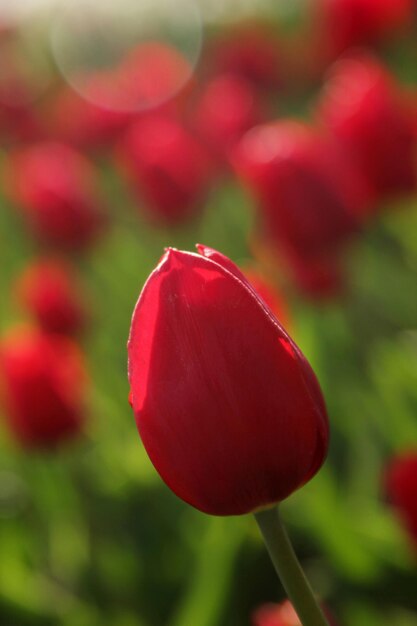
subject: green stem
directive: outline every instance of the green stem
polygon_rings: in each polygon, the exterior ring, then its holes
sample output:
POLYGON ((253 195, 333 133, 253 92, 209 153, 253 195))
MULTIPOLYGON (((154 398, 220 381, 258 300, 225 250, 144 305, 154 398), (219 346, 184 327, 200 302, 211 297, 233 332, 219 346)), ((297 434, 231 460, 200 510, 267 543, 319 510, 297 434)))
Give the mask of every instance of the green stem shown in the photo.
POLYGON ((289 598, 303 626, 329 626, 314 596, 313 592, 296 556, 286 531, 281 521, 277 507, 255 512, 255 517, 272 561, 276 571, 289 598))

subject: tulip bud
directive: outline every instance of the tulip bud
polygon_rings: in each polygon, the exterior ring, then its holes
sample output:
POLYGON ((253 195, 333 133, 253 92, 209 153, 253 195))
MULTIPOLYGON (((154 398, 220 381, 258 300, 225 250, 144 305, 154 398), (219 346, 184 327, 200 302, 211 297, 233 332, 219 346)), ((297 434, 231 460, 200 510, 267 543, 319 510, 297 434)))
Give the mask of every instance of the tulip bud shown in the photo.
POLYGON ((11 432, 20 444, 29 448, 51 448, 79 434, 84 422, 84 403, 86 376, 83 358, 76 344, 63 336, 44 334, 36 330, 20 329, 9 334, 0 344, 0 387, 8 425, 11 432))
POLYGON ((332 294, 339 282, 339 273, 330 272, 331 265, 339 266, 341 253, 354 234, 359 231, 360 225, 371 201, 370 194, 363 180, 347 160, 336 144, 306 126, 294 121, 287 120, 255 127, 244 136, 234 152, 232 159, 239 177, 252 193, 257 202, 263 235, 271 245, 277 247, 280 256, 284 256, 294 279, 302 289, 311 283, 314 287, 307 291, 316 292, 314 285, 320 285, 318 291, 328 287, 332 294))
POLYGON ((50 246, 72 250, 87 249, 97 238, 103 229, 104 215, 101 209, 96 186, 95 169, 85 157, 73 149, 63 144, 51 142, 46 142, 33 145, 13 153, 6 164, 6 192, 10 197, 22 210, 29 225, 39 239, 50 246))
POLYGON ((414 129, 414 120, 403 100, 403 96, 393 77, 373 58, 364 56, 342 60, 335 64, 330 74, 319 108, 319 116, 360 169, 373 189, 376 196, 383 199, 387 196, 409 193, 415 191, 417 182, 416 169, 416 145, 414 129))
POLYGON ((397 513, 404 527, 408 533, 415 549, 417 550, 417 451, 402 454, 391 460, 385 475, 385 488, 390 502, 397 513))
POLYGON ((59 333, 67 335, 76 335, 84 328, 87 314, 76 279, 70 266, 57 259, 45 259, 29 265, 19 279, 16 287, 17 297, 23 308, 32 314, 42 329, 46 332, 59 333))
POLYGON ((320 23, 318 27, 322 46, 327 46, 327 51, 333 58, 350 47, 375 44, 391 36, 395 32, 405 28, 413 18, 414 6, 413 0, 319 0, 318 5, 320 23))
POLYGON ((271 90, 281 86, 281 54, 280 45, 274 33, 262 24, 243 23, 234 27, 231 32, 226 31, 213 41, 210 53, 210 61, 215 74, 233 74, 246 80, 256 87, 271 90))
MULTIPOLYGON (((97 151, 111 144, 121 133, 132 119, 132 114, 127 111, 110 109, 89 101, 66 85, 58 93, 53 100, 46 104, 44 114, 52 137, 79 148, 97 151)), ((90 90, 94 89, 90 85, 90 90)))
POLYGON ((216 77, 207 84, 201 95, 196 109, 195 120, 196 131, 208 145, 217 159, 222 163, 227 159, 228 153, 245 132, 261 121, 262 116, 260 103, 256 92, 251 84, 245 80, 231 74, 216 77))
POLYGON ((178 122, 168 116, 156 114, 145 116, 131 125, 120 143, 116 158, 122 170, 138 195, 139 201, 143 200, 148 215, 154 222, 172 225, 182 222, 193 216, 202 206, 212 179, 212 163, 206 151, 199 141, 178 122))
POLYGON ((235 151, 234 162, 238 174, 257 200, 269 237, 287 245, 308 257, 327 250, 335 249, 358 229, 359 216, 368 198, 362 180, 358 178, 336 146, 305 125, 291 120, 257 126, 245 135, 235 151))
POLYGON ((134 311, 128 346, 131 401, 140 435, 153 464, 167 485, 181 498, 201 511, 216 515, 246 514, 281 501, 313 477, 324 461, 328 442, 328 421, 323 398, 314 373, 301 352, 239 269, 225 256, 205 246, 198 246, 199 255, 169 248, 146 283, 134 311))

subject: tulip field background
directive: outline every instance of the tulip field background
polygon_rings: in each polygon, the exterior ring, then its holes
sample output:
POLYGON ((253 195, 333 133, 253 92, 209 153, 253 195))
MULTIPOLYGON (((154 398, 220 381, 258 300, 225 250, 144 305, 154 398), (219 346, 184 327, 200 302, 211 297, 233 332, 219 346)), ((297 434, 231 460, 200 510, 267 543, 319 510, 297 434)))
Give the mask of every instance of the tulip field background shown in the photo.
MULTIPOLYGON (((76 147, 94 162, 107 223, 99 240, 81 253, 52 249, 68 258, 78 277, 88 313, 85 330, 76 340, 85 356, 88 373, 86 432, 52 450, 23 447, 10 431, 6 409, 0 409, 0 625, 13 626, 251 626, 253 612, 262 604, 280 602, 285 598, 251 516, 223 518, 205 516, 174 496, 155 472, 140 441, 128 399, 126 344, 133 308, 144 283, 167 245, 192 251, 197 241, 218 249, 243 268, 261 269, 270 257, 260 250, 255 200, 229 166, 216 176, 191 219, 172 225, 152 221, 115 166, 113 145, 76 147)), ((304 294, 278 266, 275 279, 268 264, 268 276, 285 301, 287 330, 308 358, 322 386, 330 417, 331 441, 328 459, 317 477, 282 504, 282 513, 299 557, 314 588, 340 626, 417 626, 417 551, 390 504, 383 485, 387 465, 394 455, 417 448, 417 186, 414 192, 382 199, 378 208, 345 250, 346 284, 341 293, 327 298, 304 294)), ((278 43, 293 52, 294 76, 286 76, 282 86, 270 92, 268 120, 295 116, 312 124, 314 103, 322 87, 326 69, 303 76, 303 58, 308 59, 308 48, 299 47, 309 14, 304 2, 289 11, 283 2, 251 9, 251 25, 267 17, 278 43)), ((15 286, 19 276, 34 259, 49 252, 30 229, 6 186, 0 188, 0 329, 3 336, 15 325, 35 323, 19 304, 15 286)), ((379 43, 369 42, 369 49, 386 65, 412 101, 417 145, 417 25, 417 8, 412 19, 394 34, 388 31, 379 43)), ((205 44, 227 28, 220 20, 203 25, 203 52, 194 69, 195 80, 204 83, 205 44)), ((40 139, 13 139, 4 131, 5 140, 0 139, 0 167, 4 174, 12 150, 40 139)), ((9 124, 0 104, 0 133, 9 124)))

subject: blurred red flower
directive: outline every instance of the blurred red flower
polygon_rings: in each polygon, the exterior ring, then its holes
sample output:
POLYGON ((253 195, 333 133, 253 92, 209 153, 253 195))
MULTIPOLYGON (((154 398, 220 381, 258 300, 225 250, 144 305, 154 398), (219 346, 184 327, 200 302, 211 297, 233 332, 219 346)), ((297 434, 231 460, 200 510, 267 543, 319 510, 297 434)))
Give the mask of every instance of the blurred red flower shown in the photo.
POLYGON ((118 83, 132 105, 132 110, 143 111, 152 110, 165 105, 174 110, 181 105, 181 101, 185 98, 192 83, 193 68, 185 56, 175 47, 161 41, 150 41, 136 45, 131 49, 122 61, 117 69, 118 83))
POLYGON ((37 66, 29 59, 21 37, 17 29, 0 24, 0 132, 2 145, 41 140, 44 132, 41 119, 36 108, 35 103, 46 86, 44 78, 41 73, 36 70, 37 66))
POLYGON ((105 220, 97 187, 96 170, 84 156, 68 146, 54 142, 42 142, 16 151, 10 154, 6 162, 5 173, 5 190, 14 203, 21 209, 31 229, 41 242, 55 247, 73 250, 81 250, 90 247, 102 232, 105 220))
POLYGON ((128 346, 131 401, 140 435, 150 457, 161 477, 178 496, 201 511, 217 515, 244 514, 284 499, 314 476, 324 461, 328 442, 328 421, 323 398, 316 377, 303 355, 239 269, 225 256, 205 246, 198 246, 200 255, 168 249, 146 283, 134 311, 128 346))
POLYGON ((195 127, 197 132, 207 144, 221 165, 226 161, 229 151, 246 131, 261 121, 263 116, 261 104, 257 92, 249 82, 237 76, 230 74, 215 77, 205 85, 196 106, 195 117, 195 127))
POLYGON ((150 114, 141 118, 130 126, 121 141, 116 152, 116 159, 120 169, 132 186, 149 217, 156 223, 174 225, 186 221, 202 208, 213 178, 213 163, 203 145, 178 121, 171 116, 156 114, 150 114))
POLYGON ((318 4, 319 20, 318 30, 321 41, 321 46, 327 47, 327 51, 333 58, 350 47, 362 45, 376 44, 382 40, 390 38, 395 32, 405 28, 412 21, 415 8, 414 0, 320 0, 318 4))
POLYGON ((319 106, 319 115, 323 123, 327 126, 354 161, 372 186, 378 198, 384 199, 388 196, 413 192, 416 188, 416 141, 414 129, 414 118, 404 101, 404 97, 395 80, 381 64, 370 56, 358 56, 341 60, 333 66, 319 106))
POLYGON ((79 91, 65 85, 52 100, 46 103, 44 114, 48 124, 51 137, 59 139, 77 147, 98 151, 114 143, 133 120, 150 110, 161 112, 174 112, 181 108, 191 83, 192 69, 185 57, 173 47, 156 41, 141 44, 131 48, 114 68, 89 73, 85 76, 75 76, 71 79, 79 91))
POLYGON ((307 286, 310 293, 326 293, 327 289, 332 293, 340 288, 338 272, 333 271, 340 265, 340 258, 346 245, 358 230, 371 202, 369 190, 362 179, 335 143, 326 139, 313 129, 292 120, 278 122, 256 127, 245 135, 233 153, 232 160, 239 176, 252 193, 257 201, 261 223, 261 228, 267 241, 276 247, 302 288, 307 286))
POLYGON ((255 87, 269 90, 273 90, 281 86, 281 53, 280 44, 275 33, 265 25, 244 22, 228 29, 213 40, 212 44, 208 51, 209 62, 214 74, 234 74, 251 83, 255 87))
MULTIPOLYGON (((43 114, 51 139, 62 141, 75 147, 95 151, 99 151, 107 146, 112 144, 132 119, 132 113, 128 111, 114 110, 101 106, 93 101, 88 101, 70 87, 65 85, 60 90, 50 101, 45 104, 43 114)), ((93 91, 93 84, 89 87, 93 91)))
POLYGON ((87 319, 86 307, 74 273, 70 265, 59 259, 48 258, 30 264, 19 278, 16 287, 17 297, 22 306, 33 316, 44 331, 69 335, 76 335, 84 329, 87 319))
POLYGON ((396 511, 403 525, 408 532, 415 548, 417 551, 417 450, 404 453, 397 456, 392 459, 389 464, 385 474, 385 488, 390 502, 396 511))
POLYGON ((85 420, 84 405, 86 382, 86 373, 82 354, 74 342, 64 336, 46 334, 34 329, 16 329, 0 342, 0 387, 9 429, 22 446, 33 448, 49 448, 77 435, 81 432, 85 420))

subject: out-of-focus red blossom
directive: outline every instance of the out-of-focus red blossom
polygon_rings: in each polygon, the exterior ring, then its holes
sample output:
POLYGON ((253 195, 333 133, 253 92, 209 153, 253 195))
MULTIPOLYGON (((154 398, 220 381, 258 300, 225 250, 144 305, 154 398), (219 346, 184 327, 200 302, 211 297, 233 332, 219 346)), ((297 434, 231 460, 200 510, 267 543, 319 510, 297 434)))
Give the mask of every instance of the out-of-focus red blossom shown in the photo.
POLYGON ((406 27, 413 19, 415 8, 414 0, 320 0, 317 6, 319 21, 317 28, 320 39, 319 45, 324 48, 325 56, 335 57, 348 48, 361 45, 371 45, 390 38, 395 33, 406 27))
POLYGON ((339 273, 335 271, 346 244, 359 229, 364 215, 368 213, 372 200, 366 184, 335 143, 322 136, 311 128, 291 120, 285 120, 254 128, 245 135, 233 153, 232 160, 238 175, 254 196, 258 205, 263 234, 270 245, 277 246, 300 285, 312 293, 332 294, 339 289, 339 273))
POLYGON ((326 125, 355 162, 374 189, 376 196, 383 199, 387 196, 409 193, 416 189, 416 143, 414 118, 404 99, 404 95, 394 79, 382 65, 370 56, 358 56, 341 60, 335 64, 329 75, 329 79, 319 106, 319 115, 322 121, 326 125))
POLYGON ((59 333, 67 335, 77 335, 85 328, 87 313, 75 275, 70 265, 59 259, 50 258, 38 261, 29 265, 20 277, 16 286, 16 291, 19 302, 36 320, 42 329, 46 332, 59 333))
POLYGON ((0 388, 9 429, 21 445, 30 448, 51 448, 81 433, 85 419, 84 405, 86 386, 86 375, 83 356, 76 344, 68 338, 58 335, 46 334, 34 329, 15 329, 0 342, 0 388))
POLYGON ((97 186, 96 172, 92 164, 80 153, 66 145, 55 142, 41 142, 14 152, 10 154, 5 165, 5 191, 14 203, 22 210, 29 225, 36 236, 44 243, 51 246, 71 250, 81 250, 90 247, 102 232, 105 222, 97 186))
POLYGON ((280 87, 282 82, 281 57, 281 50, 279 42, 271 30, 262 24, 242 23, 230 28, 214 40, 208 54, 212 69, 215 74, 234 74, 250 82, 256 87, 268 90, 273 90, 280 87))
POLYGON ((169 102, 172 107, 179 106, 192 83, 191 79, 193 71, 189 62, 181 52, 168 44, 156 41, 138 44, 126 55, 117 71, 122 91, 128 93, 128 100, 134 104, 134 109, 141 110, 153 109, 169 102))
POLYGON ((0 132, 2 146, 6 143, 12 144, 22 142, 36 141, 41 138, 44 132, 39 114, 33 104, 38 96, 34 87, 20 71, 9 55, 3 55, 4 51, 0 44, 0 132))
MULTIPOLYGON (((283 280, 290 278, 301 293, 308 298, 318 301, 338 298, 345 293, 347 286, 342 252, 338 251, 309 258, 304 258, 300 255, 288 249, 284 252, 275 245, 267 242, 262 234, 252 233, 250 240, 251 253, 261 266, 266 268, 271 275, 281 275, 283 280)), ((287 289, 292 286, 287 284, 287 289)))
POLYGON ((13 144, 23 142, 28 142, 37 140, 43 137, 44 133, 39 117, 32 107, 26 104, 14 104, 3 101, 0 93, 0 133, 3 145, 7 143, 13 144))
POLYGON ((397 512, 398 516, 405 528, 408 532, 414 547, 417 553, 417 450, 413 450, 402 454, 392 459, 385 473, 385 488, 390 502, 397 512))
POLYGON ((291 254, 291 251, 287 250, 285 258, 289 266, 289 270, 299 290, 306 296, 314 300, 329 299, 341 297, 346 291, 347 286, 342 251, 337 251, 308 258, 296 253, 291 254))
POLYGON ((44 116, 47 120, 49 134, 52 138, 66 142, 76 147, 96 151, 112 144, 132 119, 132 113, 128 111, 109 109, 87 100, 69 86, 64 86, 45 107, 44 116))
POLYGON ((207 151, 198 139, 194 136, 178 121, 171 116, 156 114, 143 117, 131 125, 120 142, 116 154, 116 161, 142 203, 149 217, 157 223, 164 223, 168 225, 175 225, 188 219, 202 207, 213 178, 213 163, 207 151))
MULTIPOLYGON (((252 626, 302 626, 300 621, 290 601, 286 600, 280 604, 269 603, 261 606, 252 614, 252 626)), ((323 610, 330 625, 332 626, 336 626, 326 607, 323 610)))
POLYGON ((93 150, 99 150, 113 144, 131 122, 150 108, 159 112, 175 112, 182 108, 182 100, 186 98, 187 86, 190 82, 192 70, 187 60, 171 46, 157 42, 149 42, 135 47, 126 54, 115 68, 95 72, 82 77, 74 77, 74 81, 80 86, 81 94, 65 85, 46 108, 45 115, 48 119, 50 135, 77 146, 93 150))
POLYGON ((262 121, 263 115, 262 107, 257 93, 253 86, 246 80, 234 75, 229 74, 216 77, 207 83, 196 106, 195 119, 195 125, 197 132, 207 144, 217 159, 222 163, 226 160, 230 150, 246 131, 262 121))
POLYGON ((135 309, 128 343, 130 396, 140 436, 155 467, 168 486, 181 498, 201 511, 216 515, 245 514, 281 501, 314 476, 324 461, 328 442, 328 420, 323 398, 315 375, 301 352, 240 270, 224 255, 199 244, 197 254, 168 249, 146 283, 135 309))

